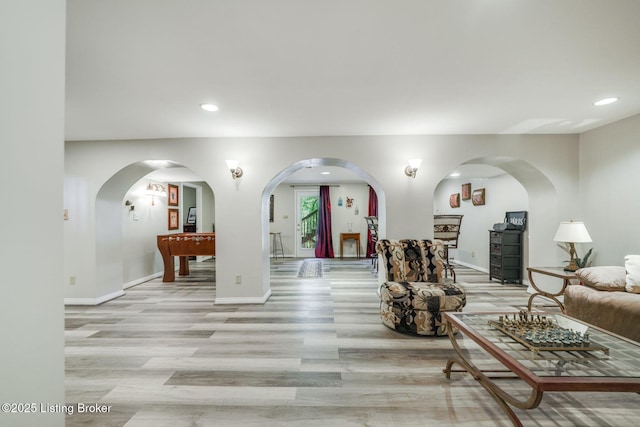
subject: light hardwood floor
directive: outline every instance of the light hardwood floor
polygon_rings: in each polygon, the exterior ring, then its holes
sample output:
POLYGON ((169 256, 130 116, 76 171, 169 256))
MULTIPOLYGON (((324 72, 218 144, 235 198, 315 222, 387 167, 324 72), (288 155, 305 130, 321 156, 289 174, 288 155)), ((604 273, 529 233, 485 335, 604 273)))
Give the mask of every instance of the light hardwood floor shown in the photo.
MULTIPOLYGON (((192 275, 167 285, 158 279, 128 289, 125 296, 96 307, 66 307, 66 402, 97 403, 110 406, 108 414, 68 414, 66 426, 329 426, 507 426, 512 424, 483 388, 466 373, 456 373, 448 381, 441 370, 453 352, 448 338, 425 338, 402 335, 381 325, 376 280, 368 260, 325 261, 323 278, 297 278, 301 260, 287 259, 271 264, 272 296, 265 305, 215 305, 215 262, 192 264, 192 275)), ((529 411, 515 410, 525 426, 634 426, 640 414, 640 395, 632 393, 555 393, 546 395, 539 408, 529 411)), ((498 311, 527 305, 526 287, 489 282, 486 274, 459 268, 458 281, 468 293, 467 311, 498 311)), ((476 357, 490 363, 470 340, 460 339, 464 347, 476 357)), ((514 380, 513 393, 525 391, 514 380)))

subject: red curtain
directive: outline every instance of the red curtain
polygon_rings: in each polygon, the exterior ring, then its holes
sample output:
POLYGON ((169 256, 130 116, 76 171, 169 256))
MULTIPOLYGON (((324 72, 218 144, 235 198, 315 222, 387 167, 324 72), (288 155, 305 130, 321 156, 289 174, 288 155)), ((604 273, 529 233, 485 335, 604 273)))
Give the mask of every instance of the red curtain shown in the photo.
MULTIPOLYGON (((369 193, 368 212, 368 216, 378 216, 378 204, 377 195, 374 189, 369 185, 369 193)), ((371 231, 368 231, 367 250, 367 256, 370 257, 375 253, 375 244, 371 235, 371 231)))
POLYGON ((329 186, 320 186, 319 201, 317 235, 315 253, 316 258, 334 258, 334 254, 332 242, 331 213, 330 195, 329 186))

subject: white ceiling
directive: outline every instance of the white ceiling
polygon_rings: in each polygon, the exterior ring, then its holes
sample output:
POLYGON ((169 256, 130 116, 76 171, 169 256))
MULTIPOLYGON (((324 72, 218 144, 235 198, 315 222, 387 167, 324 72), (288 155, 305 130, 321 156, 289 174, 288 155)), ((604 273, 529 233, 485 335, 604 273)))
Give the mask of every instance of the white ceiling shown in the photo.
POLYGON ((237 136, 366 135, 395 134, 579 133, 640 112, 640 1, 634 0, 393 0, 188 0, 68 0, 67 84, 66 138, 72 140, 237 136), (593 107, 594 100, 617 95, 621 101, 605 107, 593 107), (202 102, 214 102, 221 108, 217 113, 207 113, 198 108, 202 102))

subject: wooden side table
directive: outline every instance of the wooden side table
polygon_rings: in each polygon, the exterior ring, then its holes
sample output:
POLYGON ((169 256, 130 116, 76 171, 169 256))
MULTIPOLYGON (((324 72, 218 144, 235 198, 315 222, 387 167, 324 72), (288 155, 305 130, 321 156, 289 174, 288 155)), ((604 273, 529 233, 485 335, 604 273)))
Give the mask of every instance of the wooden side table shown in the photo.
POLYGON ((557 297, 562 296, 571 279, 576 279, 577 277, 574 272, 566 271, 561 267, 527 267, 529 281, 535 292, 529 298, 527 307, 528 311, 531 311, 532 303, 535 297, 539 296, 543 296, 552 300, 559 306, 563 314, 566 314, 566 310, 562 302, 557 297), (556 293, 549 293, 538 288, 533 279, 533 273, 535 273, 559 278, 563 280, 562 288, 556 293))
POLYGON ((350 233, 340 233, 340 258, 343 259, 343 250, 344 242, 347 240, 355 240, 357 249, 357 257, 359 260, 360 256, 360 233, 348 232, 350 233))

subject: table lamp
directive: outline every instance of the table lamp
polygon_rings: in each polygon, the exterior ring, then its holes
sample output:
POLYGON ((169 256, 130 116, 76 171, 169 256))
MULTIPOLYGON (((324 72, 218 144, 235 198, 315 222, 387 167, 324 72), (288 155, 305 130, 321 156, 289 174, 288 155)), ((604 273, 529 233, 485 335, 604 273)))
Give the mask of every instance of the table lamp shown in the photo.
POLYGON ((575 248, 574 243, 584 243, 593 242, 583 222, 565 221, 560 223, 553 241, 567 243, 569 244, 570 262, 564 269, 566 271, 576 271, 578 267, 575 261, 575 248))

